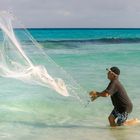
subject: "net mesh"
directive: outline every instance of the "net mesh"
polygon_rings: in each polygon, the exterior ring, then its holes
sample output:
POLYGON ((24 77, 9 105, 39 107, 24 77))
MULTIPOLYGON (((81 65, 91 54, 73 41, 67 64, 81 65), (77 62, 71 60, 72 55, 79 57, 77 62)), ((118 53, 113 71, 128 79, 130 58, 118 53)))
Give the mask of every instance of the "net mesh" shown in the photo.
POLYGON ((84 95, 86 91, 82 89, 80 85, 75 82, 71 76, 64 71, 62 67, 58 66, 42 49, 42 48, 33 38, 26 29, 23 29, 15 33, 13 27, 13 19, 15 22, 15 17, 7 12, 0 12, 0 30, 1 28, 0 35, 0 76, 1 76, 9 78, 15 78, 31 84, 36 84, 48 87, 54 90, 58 93, 64 96, 73 96, 77 98, 81 99, 82 95, 84 95), (43 63, 44 61, 44 65, 38 63, 40 58, 40 55, 43 63), (31 52, 32 53, 32 57, 30 57, 31 52), (37 51, 33 50, 37 49, 37 51))

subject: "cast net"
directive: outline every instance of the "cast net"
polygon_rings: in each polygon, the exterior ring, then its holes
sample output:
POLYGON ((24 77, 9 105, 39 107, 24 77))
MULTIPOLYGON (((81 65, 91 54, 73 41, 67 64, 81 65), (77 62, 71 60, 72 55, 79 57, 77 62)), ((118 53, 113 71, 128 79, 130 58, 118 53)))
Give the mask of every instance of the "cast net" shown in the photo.
POLYGON ((15 32, 13 21, 17 21, 15 17, 11 14, 7 12, 0 12, 0 30, 1 28, 0 35, 0 76, 8 78, 14 78, 32 84, 37 84, 43 86, 48 87, 52 89, 58 93, 64 96, 72 96, 76 97, 80 99, 81 98, 80 96, 85 94, 85 92, 77 82, 75 82, 71 76, 64 71, 62 67, 60 67, 43 51, 41 46, 33 38, 26 29, 18 30, 15 32), (42 59, 44 63, 44 65, 38 63, 38 59, 42 59), (30 54, 32 54, 32 58, 31 59, 30 54), (36 49, 38 51, 33 51, 36 49), (82 93, 81 95, 79 94, 82 93))

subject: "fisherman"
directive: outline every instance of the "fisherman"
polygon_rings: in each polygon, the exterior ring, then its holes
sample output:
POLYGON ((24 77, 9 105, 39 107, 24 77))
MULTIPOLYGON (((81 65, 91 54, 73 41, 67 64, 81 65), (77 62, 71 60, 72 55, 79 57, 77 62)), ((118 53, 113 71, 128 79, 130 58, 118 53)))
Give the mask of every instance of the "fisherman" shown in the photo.
POLYGON ((109 85, 107 87, 104 91, 100 92, 95 91, 91 91, 89 94, 91 98, 92 101, 99 97, 106 97, 110 96, 111 98, 112 103, 114 107, 114 108, 110 114, 108 118, 110 125, 110 126, 114 127, 112 126, 130 125, 136 122, 137 120, 138 119, 127 120, 128 116, 132 111, 133 106, 131 101, 127 94, 127 93, 123 86, 119 80, 120 70, 119 68, 115 66, 116 67, 111 67, 110 69, 106 69, 107 71, 107 76, 110 81, 109 85))

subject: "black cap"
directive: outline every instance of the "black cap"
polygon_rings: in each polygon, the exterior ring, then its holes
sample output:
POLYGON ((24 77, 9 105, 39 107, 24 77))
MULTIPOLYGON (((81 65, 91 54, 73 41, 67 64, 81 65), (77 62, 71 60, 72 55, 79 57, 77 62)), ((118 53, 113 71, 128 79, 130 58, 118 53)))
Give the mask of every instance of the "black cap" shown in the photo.
POLYGON ((120 75, 120 69, 119 68, 114 66, 115 67, 111 67, 110 70, 115 73, 115 74, 120 75))

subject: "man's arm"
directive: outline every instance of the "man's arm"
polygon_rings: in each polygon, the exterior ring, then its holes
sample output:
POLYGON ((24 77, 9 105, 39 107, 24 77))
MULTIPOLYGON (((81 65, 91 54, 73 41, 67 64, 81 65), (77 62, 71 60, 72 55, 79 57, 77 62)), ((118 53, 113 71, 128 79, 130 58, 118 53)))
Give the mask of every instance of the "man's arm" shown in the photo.
POLYGON ((95 91, 91 91, 89 94, 91 98, 92 101, 98 98, 99 97, 108 97, 110 94, 104 90, 105 91, 99 92, 95 91))
POLYGON ((101 92, 96 92, 96 95, 99 97, 108 97, 110 95, 106 90, 101 92))

